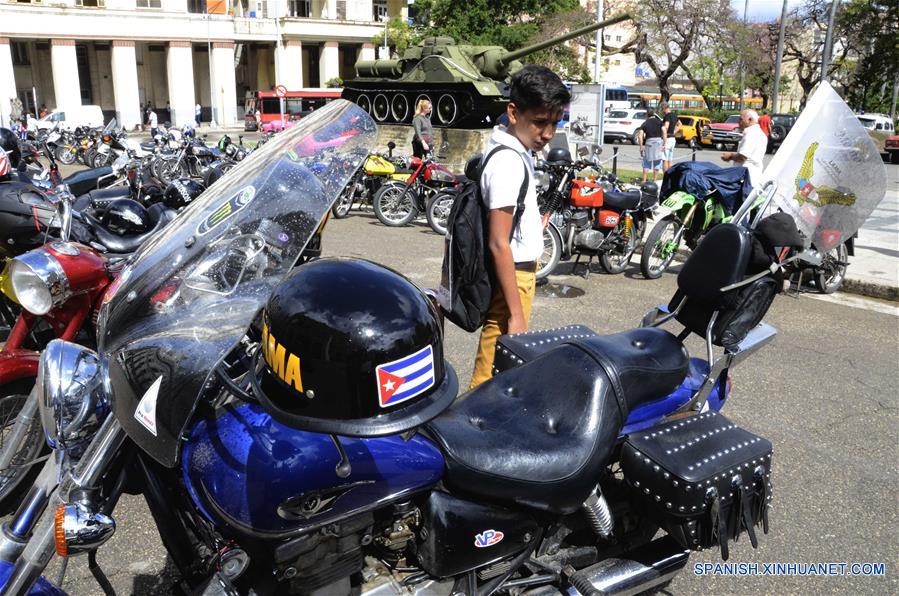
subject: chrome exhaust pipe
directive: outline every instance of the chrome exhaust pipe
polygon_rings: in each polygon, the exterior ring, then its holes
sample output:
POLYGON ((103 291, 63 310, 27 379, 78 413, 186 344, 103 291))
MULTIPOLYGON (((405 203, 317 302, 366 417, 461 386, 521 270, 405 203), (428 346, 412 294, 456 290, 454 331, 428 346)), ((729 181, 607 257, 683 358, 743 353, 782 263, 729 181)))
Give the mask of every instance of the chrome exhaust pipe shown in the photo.
POLYGON ((671 579, 686 566, 691 551, 685 550, 670 537, 665 536, 627 554, 627 558, 610 558, 583 569, 569 576, 571 587, 568 592, 569 596, 602 596, 611 595, 624 596, 635 595, 665 583, 671 579))

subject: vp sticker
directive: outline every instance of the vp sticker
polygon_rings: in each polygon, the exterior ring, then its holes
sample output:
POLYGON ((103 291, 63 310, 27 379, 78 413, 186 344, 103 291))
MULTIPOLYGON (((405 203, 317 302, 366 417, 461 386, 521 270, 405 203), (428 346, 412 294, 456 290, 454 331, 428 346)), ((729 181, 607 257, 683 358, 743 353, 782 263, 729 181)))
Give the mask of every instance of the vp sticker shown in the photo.
POLYGON ((255 195, 255 188, 252 186, 247 186, 232 196, 221 206, 204 220, 200 224, 197 228, 197 235, 204 235, 217 226, 243 209, 251 202, 255 195))
POLYGON ((504 532, 491 529, 476 535, 474 545, 479 548, 484 548, 492 546, 502 541, 504 537, 504 532))
POLYGON ((161 375, 149 388, 141 399, 135 412, 134 416, 137 421, 156 437, 157 435, 156 409, 157 399, 163 378, 161 375))

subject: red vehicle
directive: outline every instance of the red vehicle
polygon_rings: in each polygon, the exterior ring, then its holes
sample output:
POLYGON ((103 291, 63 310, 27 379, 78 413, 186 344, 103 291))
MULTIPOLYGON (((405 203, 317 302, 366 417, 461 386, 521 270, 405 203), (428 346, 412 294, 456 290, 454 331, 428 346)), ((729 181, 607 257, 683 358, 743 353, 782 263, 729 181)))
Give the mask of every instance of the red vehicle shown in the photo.
MULTIPOLYGON (((428 207, 444 192, 458 186, 458 179, 450 170, 428 158, 410 157, 409 166, 412 171, 407 180, 392 180, 383 184, 374 195, 373 204, 375 215, 385 225, 393 227, 404 226, 413 220, 419 213, 428 211, 428 207)), ((437 233, 445 233, 445 230, 441 231, 435 228, 437 233)))
MULTIPOLYGON (((281 111, 281 101, 274 91, 257 91, 248 93, 245 99, 245 130, 250 131, 258 130, 267 124, 277 122, 277 126, 280 131, 281 111)), ((288 91, 284 99, 284 121, 297 120, 332 100, 340 97, 342 90, 338 88, 307 88, 296 91, 288 91)))
POLYGON ((899 135, 891 135, 886 138, 884 146, 890 157, 890 162, 893 164, 899 164, 899 135))
POLYGON ((729 115, 724 122, 709 124, 703 132, 703 143, 707 144, 712 143, 717 150, 731 149, 735 149, 739 142, 742 136, 742 132, 740 128, 740 114, 729 115))

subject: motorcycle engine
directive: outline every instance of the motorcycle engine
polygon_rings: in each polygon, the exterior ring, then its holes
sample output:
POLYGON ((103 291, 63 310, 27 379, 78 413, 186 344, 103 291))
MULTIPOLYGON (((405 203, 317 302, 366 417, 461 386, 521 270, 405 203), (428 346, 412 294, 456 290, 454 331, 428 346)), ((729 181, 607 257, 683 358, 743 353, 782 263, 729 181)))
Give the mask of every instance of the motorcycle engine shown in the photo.
POLYGON ((589 209, 578 209, 573 212, 569 221, 575 230, 575 235, 573 241, 575 247, 588 250, 597 250, 601 246, 605 239, 605 234, 601 231, 592 228, 589 209))

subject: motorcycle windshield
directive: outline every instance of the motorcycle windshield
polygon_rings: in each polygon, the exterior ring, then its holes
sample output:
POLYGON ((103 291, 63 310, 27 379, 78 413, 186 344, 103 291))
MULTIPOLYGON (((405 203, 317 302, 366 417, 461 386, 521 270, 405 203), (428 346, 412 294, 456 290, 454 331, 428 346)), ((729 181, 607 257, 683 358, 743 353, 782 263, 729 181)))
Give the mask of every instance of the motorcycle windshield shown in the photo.
POLYGON ((799 228, 820 251, 827 251, 848 240, 861 226, 886 194, 886 170, 877 147, 854 113, 826 81, 820 85, 764 172, 763 180, 773 180, 777 186, 773 204, 793 216, 799 228))
POLYGON ((106 125, 100 135, 108 135, 112 133, 116 128, 117 122, 116 118, 112 118, 107 125, 106 125))
POLYGON ((164 230, 145 245, 109 289, 103 301, 98 328, 98 346, 108 363, 114 411, 130 438, 162 464, 173 467, 177 462, 180 438, 214 366, 240 342, 274 287, 285 277, 323 221, 332 204, 364 160, 375 140, 376 126, 367 114, 349 101, 338 100, 328 104, 272 140, 241 163, 196 200, 164 230))

